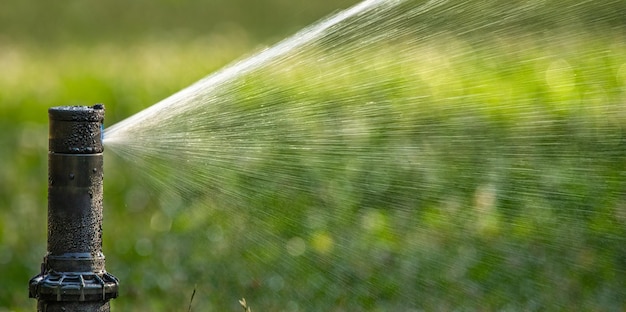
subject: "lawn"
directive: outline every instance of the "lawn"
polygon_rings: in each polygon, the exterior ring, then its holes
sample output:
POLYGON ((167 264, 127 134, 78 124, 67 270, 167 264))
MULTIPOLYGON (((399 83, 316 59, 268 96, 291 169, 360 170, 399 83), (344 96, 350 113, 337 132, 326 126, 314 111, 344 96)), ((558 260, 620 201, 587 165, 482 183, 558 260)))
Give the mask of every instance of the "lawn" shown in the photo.
MULTIPOLYGON (((325 61, 318 61, 325 51, 312 49, 287 63, 253 73, 223 89, 223 98, 209 112, 230 118, 208 120, 202 129, 213 136, 215 153, 184 167, 173 153, 151 162, 152 154, 135 147, 135 163, 106 150, 104 248, 108 270, 121 280, 121 296, 111 304, 115 311, 169 311, 186 309, 195 288, 193 311, 237 311, 242 296, 255 311, 557 310, 623 310, 626 294, 626 136, 626 46, 621 25, 556 34, 483 38, 443 35, 412 43, 400 43, 363 51, 355 58, 329 53, 325 61), (243 162, 240 152, 255 152, 243 162), (188 184, 175 189, 169 181, 188 184)), ((0 48, 0 285, 0 311, 33 311, 36 301, 27 298, 27 281, 37 272, 46 248, 47 107, 105 102, 107 127, 168 96, 239 57, 259 49, 246 39, 211 36, 187 42, 147 39, 128 44, 60 44, 48 49, 26 42, 9 41, 0 48)), ((162 131, 184 127, 174 123, 162 131)))

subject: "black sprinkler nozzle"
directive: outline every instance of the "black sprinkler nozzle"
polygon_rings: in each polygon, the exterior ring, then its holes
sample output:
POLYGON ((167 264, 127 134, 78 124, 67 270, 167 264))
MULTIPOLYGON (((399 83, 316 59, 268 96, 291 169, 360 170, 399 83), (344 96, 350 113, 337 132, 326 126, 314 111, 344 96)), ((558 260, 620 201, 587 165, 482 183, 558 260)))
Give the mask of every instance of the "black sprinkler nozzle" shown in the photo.
POLYGON ((104 105, 98 104, 91 107, 83 106, 72 106, 54 107, 49 109, 48 198, 48 230, 47 253, 43 260, 40 273, 31 279, 29 285, 29 297, 38 299, 37 310, 44 312, 66 311, 103 312, 110 311, 109 300, 118 297, 118 279, 105 270, 105 258, 102 252, 103 171, 103 136, 104 105))

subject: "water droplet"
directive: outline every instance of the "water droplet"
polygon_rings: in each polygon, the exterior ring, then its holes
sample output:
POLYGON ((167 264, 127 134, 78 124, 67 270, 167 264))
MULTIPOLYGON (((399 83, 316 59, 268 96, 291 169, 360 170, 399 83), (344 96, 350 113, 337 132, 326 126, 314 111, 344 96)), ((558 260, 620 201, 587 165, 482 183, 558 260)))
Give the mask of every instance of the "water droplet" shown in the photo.
POLYGON ((288 253, 292 256, 296 257, 302 255, 306 250, 306 243, 302 238, 298 237, 292 237, 286 244, 286 248, 288 253))
POLYGON ((145 238, 141 238, 136 241, 135 246, 135 251, 141 256, 149 256, 152 252, 152 241, 149 239, 145 238))

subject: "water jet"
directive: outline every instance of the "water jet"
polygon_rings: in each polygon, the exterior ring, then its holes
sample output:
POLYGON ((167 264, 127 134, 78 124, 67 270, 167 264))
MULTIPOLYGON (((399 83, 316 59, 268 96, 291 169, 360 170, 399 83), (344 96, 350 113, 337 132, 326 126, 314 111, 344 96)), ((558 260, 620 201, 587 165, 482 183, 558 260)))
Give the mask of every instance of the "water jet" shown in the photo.
POLYGON ((118 297, 118 279, 105 270, 105 259, 102 249, 103 151, 102 136, 105 107, 99 103, 91 107, 83 106, 66 106, 49 108, 48 196, 48 228, 47 251, 41 266, 41 272, 29 281, 29 297, 38 299, 37 310, 42 312, 73 311, 105 312, 110 310, 109 300, 118 297))

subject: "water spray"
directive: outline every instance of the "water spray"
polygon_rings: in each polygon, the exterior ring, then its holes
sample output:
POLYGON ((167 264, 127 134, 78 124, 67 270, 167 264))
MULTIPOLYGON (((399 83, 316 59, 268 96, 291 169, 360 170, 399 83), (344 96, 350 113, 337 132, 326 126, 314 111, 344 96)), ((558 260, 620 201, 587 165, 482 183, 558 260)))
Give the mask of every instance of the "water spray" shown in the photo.
POLYGON ((47 253, 43 260, 40 273, 29 281, 29 296, 38 300, 37 310, 42 312, 71 311, 106 312, 110 310, 109 300, 118 297, 118 279, 105 270, 105 258, 102 252, 103 154, 102 136, 103 132, 104 106, 98 103, 92 107, 80 106, 53 107, 49 109, 48 200, 48 230, 47 253))

